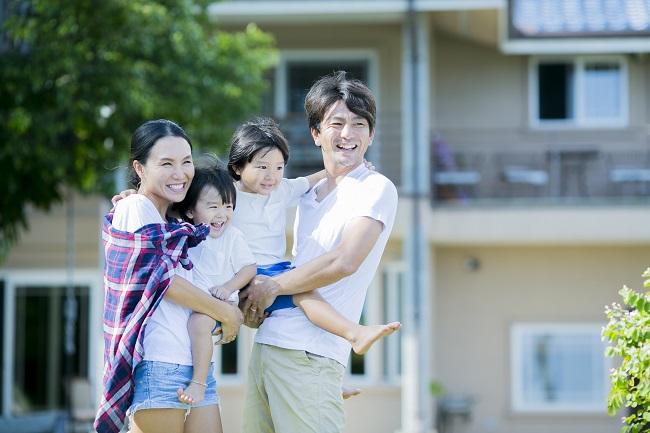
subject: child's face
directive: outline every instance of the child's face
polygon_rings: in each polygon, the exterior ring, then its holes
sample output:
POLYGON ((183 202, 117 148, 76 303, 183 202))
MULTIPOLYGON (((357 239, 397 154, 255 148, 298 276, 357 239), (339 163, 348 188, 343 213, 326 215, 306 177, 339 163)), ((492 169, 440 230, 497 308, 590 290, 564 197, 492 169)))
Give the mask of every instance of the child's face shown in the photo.
POLYGON ((239 190, 244 192, 268 195, 278 187, 283 177, 285 162, 283 155, 276 147, 271 150, 263 149, 257 152, 251 161, 247 163, 241 168, 235 169, 235 172, 242 178, 236 183, 239 190))
POLYGON ((196 224, 203 223, 210 227, 209 237, 216 238, 221 236, 229 224, 233 216, 233 203, 224 203, 221 196, 215 188, 211 187, 205 187, 201 193, 194 209, 188 212, 188 216, 193 219, 196 224))

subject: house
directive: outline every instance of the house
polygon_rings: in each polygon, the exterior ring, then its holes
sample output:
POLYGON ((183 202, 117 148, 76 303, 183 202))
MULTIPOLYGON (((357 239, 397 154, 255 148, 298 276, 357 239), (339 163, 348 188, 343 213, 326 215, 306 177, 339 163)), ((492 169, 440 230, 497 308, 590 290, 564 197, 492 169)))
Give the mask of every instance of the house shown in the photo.
MULTIPOLYGON (((367 159, 396 183, 401 196, 396 226, 369 294, 363 319, 368 324, 402 319, 405 329, 377 344, 363 357, 352 356, 345 383, 363 388, 363 395, 346 400, 347 432, 421 432, 436 427, 440 433, 612 432, 620 428, 620 419, 606 414, 608 360, 599 334, 605 322, 604 306, 618 300, 617 291, 624 285, 639 288, 650 256, 650 184, 650 4, 644 0, 595 1, 585 0, 399 0, 295 1, 234 0, 213 3, 209 13, 216 28, 237 31, 252 22, 274 35, 281 53, 265 113, 277 117, 293 147, 287 175, 295 176, 318 168, 318 152, 310 142, 301 108, 306 90, 316 77, 342 67, 367 82, 378 98, 377 133, 367 159), (434 396, 429 390, 432 383, 443 392, 434 396)), ((2 416, 54 407, 47 401, 56 401, 58 358, 44 355, 60 349, 32 343, 29 323, 43 323, 46 341, 63 338, 65 331, 45 314, 29 315, 27 311, 54 311, 73 293, 88 334, 79 341, 75 374, 86 375, 98 390, 101 371, 101 288, 98 226, 109 205, 101 200, 75 199, 70 213, 64 207, 47 216, 34 214, 30 230, 1 267, 3 370, 1 381, 2 416), (21 404, 11 391, 15 388, 44 400, 21 404)), ((237 340, 215 352, 225 432, 239 432, 247 357, 253 332, 246 328, 237 340)))

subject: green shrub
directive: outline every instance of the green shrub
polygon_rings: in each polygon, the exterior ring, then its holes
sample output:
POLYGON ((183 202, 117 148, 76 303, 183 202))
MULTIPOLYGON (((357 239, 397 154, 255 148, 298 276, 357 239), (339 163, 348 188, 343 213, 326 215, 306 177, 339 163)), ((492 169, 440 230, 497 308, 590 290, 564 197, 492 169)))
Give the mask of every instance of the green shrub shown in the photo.
MULTIPOLYGON (((612 386, 607 402, 608 412, 612 417, 622 408, 628 408, 629 414, 623 417, 622 433, 650 432, 650 292, 640 293, 625 286, 618 292, 623 297, 623 306, 616 303, 606 307, 605 312, 609 321, 607 325, 603 330, 603 339, 614 344, 607 348, 605 354, 609 357, 616 357, 621 363, 618 367, 611 370, 609 375, 612 386)), ((645 289, 650 287, 650 267, 643 273, 645 289)))

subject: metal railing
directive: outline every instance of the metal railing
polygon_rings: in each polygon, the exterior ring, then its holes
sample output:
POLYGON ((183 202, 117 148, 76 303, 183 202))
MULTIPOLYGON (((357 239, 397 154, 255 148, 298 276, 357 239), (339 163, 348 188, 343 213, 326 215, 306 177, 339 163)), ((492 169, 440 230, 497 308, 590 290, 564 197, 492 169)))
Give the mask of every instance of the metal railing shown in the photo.
POLYGON ((608 203, 638 201, 650 201, 650 152, 644 151, 625 152, 601 151, 594 147, 574 147, 570 148, 553 148, 532 152, 463 152, 453 153, 435 152, 433 156, 431 180, 433 202, 440 204, 471 204, 498 200, 502 203, 534 203, 603 202, 608 203))

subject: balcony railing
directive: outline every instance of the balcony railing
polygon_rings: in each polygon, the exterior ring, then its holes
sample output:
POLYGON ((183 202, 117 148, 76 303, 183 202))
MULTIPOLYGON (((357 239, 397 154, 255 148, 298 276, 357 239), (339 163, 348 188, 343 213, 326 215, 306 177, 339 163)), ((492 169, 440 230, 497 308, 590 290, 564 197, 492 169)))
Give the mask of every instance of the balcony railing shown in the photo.
POLYGON ((574 147, 570 148, 550 148, 534 152, 435 152, 433 157, 431 181, 434 202, 438 204, 473 204, 494 202, 507 203, 579 203, 650 202, 650 152, 637 151, 631 152, 602 151, 595 147, 574 147))
MULTIPOLYGON (((620 204, 637 203, 650 204, 650 142, 646 130, 630 128, 623 131, 605 132, 570 132, 549 134, 534 131, 526 133, 514 129, 462 130, 446 131, 458 148, 436 139, 432 140, 431 155, 431 198, 434 205, 463 205, 496 204, 500 205, 557 204, 620 204), (587 145, 579 143, 589 142, 598 137, 605 142, 618 142, 622 146, 587 145), (511 150, 525 148, 530 150, 511 150)), ((286 174, 290 177, 302 176, 322 169, 322 156, 319 148, 315 146, 309 132, 304 114, 279 118, 280 126, 290 142, 291 155, 286 174)), ((399 116, 384 113, 382 120, 383 129, 377 131, 382 145, 379 151, 369 156, 375 165, 399 187, 405 173, 401 173, 400 146, 399 122, 394 122, 399 116)))

